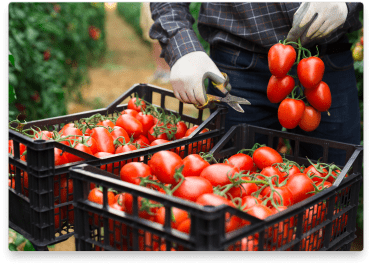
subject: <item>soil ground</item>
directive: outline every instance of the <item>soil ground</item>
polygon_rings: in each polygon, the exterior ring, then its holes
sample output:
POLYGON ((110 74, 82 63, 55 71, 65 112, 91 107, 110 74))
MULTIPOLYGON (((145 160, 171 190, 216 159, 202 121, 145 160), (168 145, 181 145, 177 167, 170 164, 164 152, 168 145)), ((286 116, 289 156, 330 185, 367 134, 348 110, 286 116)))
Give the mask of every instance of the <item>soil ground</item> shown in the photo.
MULTIPOLYGON (((90 84, 84 85, 81 90, 83 101, 72 101, 68 103, 68 114, 76 113, 104 107, 108 105, 136 83, 148 83, 150 78, 155 70, 155 65, 151 58, 151 48, 142 41, 129 24, 121 19, 114 10, 107 10, 106 34, 108 50, 107 54, 102 65, 98 67, 89 69, 90 84)), ((48 249, 52 251, 75 251, 75 239, 72 237, 67 240, 52 247, 48 249)), ((351 250, 358 251, 363 250, 363 232, 357 229, 357 238, 352 245, 351 250)), ((184 108, 189 115, 196 113, 196 109, 191 105, 186 105, 184 108)), ((151 83, 157 86, 168 89, 172 89, 170 84, 151 83)), ((170 100, 170 109, 177 110, 178 102, 170 100)), ((154 99, 154 103, 158 104, 159 99, 154 99)))

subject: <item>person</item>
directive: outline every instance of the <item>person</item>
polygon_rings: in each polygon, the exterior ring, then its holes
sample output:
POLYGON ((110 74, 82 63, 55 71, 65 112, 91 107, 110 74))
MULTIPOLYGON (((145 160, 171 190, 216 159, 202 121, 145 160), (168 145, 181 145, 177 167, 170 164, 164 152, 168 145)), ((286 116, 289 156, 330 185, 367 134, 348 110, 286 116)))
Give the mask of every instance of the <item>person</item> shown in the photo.
MULTIPOLYGON (((267 85, 271 75, 268 66, 268 52, 271 46, 282 40, 295 41, 300 39, 303 46, 311 50, 313 55, 317 54, 316 44, 325 66, 323 80, 330 88, 332 94, 331 117, 323 111, 320 125, 315 131, 305 132, 298 127, 289 131, 303 135, 345 143, 360 144, 360 118, 357 88, 353 65, 353 60, 346 34, 360 29, 359 13, 363 8, 362 3, 310 2, 269 3, 259 2, 237 3, 212 3, 206 2, 201 5, 198 21, 199 34, 210 44, 210 56, 207 55, 192 29, 194 21, 189 11, 189 3, 150 3, 154 23, 150 30, 150 37, 159 41, 162 48, 161 55, 171 68, 170 81, 176 97, 184 103, 203 104, 205 101, 203 92, 204 88, 203 77, 208 71, 216 74, 215 82, 224 82, 221 72, 225 72, 229 77, 232 90, 230 94, 248 99, 252 105, 242 105, 245 113, 241 114, 229 107, 225 123, 227 131, 231 126, 244 123, 276 130, 282 130, 277 114, 279 104, 270 103, 266 94, 267 85)), ((323 157, 322 147, 315 145, 301 145, 299 153, 313 159, 323 157)), ((345 165, 345 152, 330 148, 328 154, 328 162, 333 162, 338 165, 345 165)), ((220 95, 218 90, 209 83, 207 93, 220 95)), ((292 67, 290 74, 296 76, 296 68, 292 67)))
POLYGON ((165 84, 169 83, 170 77, 170 69, 168 65, 163 58, 160 57, 161 47, 158 41, 150 38, 149 35, 150 28, 154 21, 153 21, 151 17, 150 4, 149 2, 145 2, 141 4, 140 21, 140 26, 142 30, 143 34, 142 35, 144 40, 150 42, 152 51, 151 52, 152 57, 155 63, 155 71, 151 78, 147 81, 150 83, 154 82, 158 82, 161 84, 165 84))

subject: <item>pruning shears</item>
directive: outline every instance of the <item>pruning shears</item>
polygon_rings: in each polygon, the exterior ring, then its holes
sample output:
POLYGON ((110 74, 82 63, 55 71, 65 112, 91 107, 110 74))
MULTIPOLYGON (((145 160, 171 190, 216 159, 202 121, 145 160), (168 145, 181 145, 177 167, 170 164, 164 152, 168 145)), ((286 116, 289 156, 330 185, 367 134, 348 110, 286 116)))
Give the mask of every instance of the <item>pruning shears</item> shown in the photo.
MULTIPOLYGON (((216 83, 212 81, 213 86, 223 93, 225 95, 222 97, 217 96, 209 94, 207 94, 204 90, 204 96, 206 101, 205 104, 201 105, 195 105, 196 108, 201 109, 207 108, 213 106, 214 102, 222 102, 226 103, 230 106, 235 110, 239 112, 244 113, 244 111, 240 104, 251 105, 251 104, 247 99, 240 97, 234 96, 229 93, 231 90, 231 86, 229 82, 229 78, 227 74, 222 72, 220 73, 225 77, 225 82, 217 84, 216 83)), ((206 76, 213 80, 215 80, 216 74, 207 71, 206 76)))

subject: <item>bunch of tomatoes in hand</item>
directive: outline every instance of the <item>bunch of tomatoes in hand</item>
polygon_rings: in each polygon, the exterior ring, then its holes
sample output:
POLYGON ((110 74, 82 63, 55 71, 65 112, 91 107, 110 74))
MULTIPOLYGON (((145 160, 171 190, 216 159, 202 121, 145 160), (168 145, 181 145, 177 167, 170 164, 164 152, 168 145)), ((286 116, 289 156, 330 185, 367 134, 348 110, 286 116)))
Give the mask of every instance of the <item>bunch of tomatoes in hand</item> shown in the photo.
POLYGON ((283 43, 279 42, 271 47, 268 54, 268 61, 269 69, 272 75, 269 81, 267 89, 267 96, 270 102, 275 103, 279 103, 278 114, 278 118, 280 123, 284 128, 293 129, 298 126, 303 130, 308 132, 313 131, 319 126, 321 119, 321 112, 328 112, 332 102, 330 87, 322 80, 325 68, 324 62, 317 55, 313 56, 309 50, 301 46, 300 39, 297 43, 284 41, 283 43), (297 65, 297 77, 288 74, 294 65, 297 65), (307 102, 304 102, 305 97, 307 102))
MULTIPOLYGON (((202 153, 198 154, 191 154, 182 159, 177 153, 170 151, 161 151, 153 154, 147 164, 138 161, 126 163, 121 169, 119 174, 121 180, 127 182, 202 205, 216 206, 225 204, 238 209, 260 219, 264 219, 286 209, 290 206, 312 196, 325 188, 330 187, 341 171, 337 166, 318 162, 307 167, 299 165, 282 157, 278 152, 267 146, 256 144, 252 149, 242 150, 226 159, 222 162, 218 162, 211 154, 202 153)), ((161 203, 138 196, 138 213, 139 217, 164 225, 165 221, 165 208, 161 203)), ((280 222, 278 227, 268 228, 268 233, 272 243, 277 247, 286 244, 295 237, 294 219, 292 216, 286 223, 280 222)), ((108 202, 110 207, 133 215, 133 196, 129 193, 116 192, 108 189, 108 202)), ((191 222, 187 212, 181 208, 171 207, 171 227, 189 235, 191 222)), ((147 231, 137 238, 140 250, 164 250, 165 241, 147 231)), ((313 207, 306 212, 303 219, 304 233, 324 221, 325 208, 313 207)), ((116 249, 128 250, 128 244, 133 242, 133 235, 128 236, 128 231, 122 229, 127 226, 123 224, 110 237, 110 245, 121 243, 116 249)), ((226 212, 225 229, 226 234, 244 226, 249 226, 250 222, 226 212)), ((242 240, 236 245, 230 246, 227 250, 258 250, 258 233, 242 240)), ((102 189, 98 187, 93 187, 88 196, 88 200, 103 205, 103 196, 102 189)), ((90 218, 90 225, 103 226, 96 214, 90 218)), ((301 243, 302 249, 307 250, 316 249, 308 245, 305 239, 301 243)), ((313 240, 319 237, 319 231, 310 236, 313 240)))

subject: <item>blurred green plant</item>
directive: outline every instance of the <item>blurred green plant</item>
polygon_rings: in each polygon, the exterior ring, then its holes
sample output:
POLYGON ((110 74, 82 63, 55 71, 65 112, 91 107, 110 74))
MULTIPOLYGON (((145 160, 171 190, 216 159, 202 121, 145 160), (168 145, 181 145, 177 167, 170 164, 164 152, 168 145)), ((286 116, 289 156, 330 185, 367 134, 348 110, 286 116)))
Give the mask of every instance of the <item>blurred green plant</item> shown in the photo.
POLYGON ((9 66, 9 91, 11 96, 11 86, 17 98, 9 97, 9 120, 17 118, 29 121, 64 115, 67 113, 66 104, 66 97, 75 95, 83 83, 89 81, 87 67, 97 63, 102 58, 106 50, 105 31, 105 16, 104 3, 9 3, 9 50, 13 58, 12 62, 9 66))

